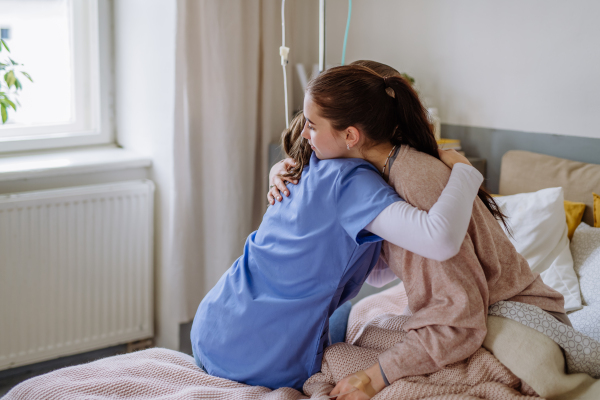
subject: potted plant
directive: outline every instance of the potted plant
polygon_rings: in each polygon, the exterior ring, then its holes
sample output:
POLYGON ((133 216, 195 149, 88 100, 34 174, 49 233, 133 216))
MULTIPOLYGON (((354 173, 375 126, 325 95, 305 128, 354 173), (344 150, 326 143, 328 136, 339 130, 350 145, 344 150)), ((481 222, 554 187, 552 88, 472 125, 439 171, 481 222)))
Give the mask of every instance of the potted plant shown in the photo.
POLYGON ((22 91, 22 85, 18 78, 18 74, 20 74, 32 82, 33 81, 29 74, 21 69, 22 65, 16 62, 9 56, 10 50, 6 43, 3 39, 0 39, 0 73, 2 73, 4 77, 4 81, 0 80, 0 112, 2 124, 6 123, 8 116, 8 111, 11 106, 15 112, 17 109, 17 105, 20 106, 18 99, 19 91, 22 91))

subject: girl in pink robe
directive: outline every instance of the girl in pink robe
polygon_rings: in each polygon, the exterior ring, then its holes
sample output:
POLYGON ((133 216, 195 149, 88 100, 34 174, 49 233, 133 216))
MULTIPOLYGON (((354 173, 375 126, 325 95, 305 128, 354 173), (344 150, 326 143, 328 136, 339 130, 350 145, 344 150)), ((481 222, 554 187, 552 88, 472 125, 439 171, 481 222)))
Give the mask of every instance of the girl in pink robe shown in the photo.
MULTIPOLYGON (((527 262, 515 249, 498 223, 499 218, 506 226, 506 221, 489 195, 483 191, 475 200, 470 225, 457 255, 446 261, 431 260, 384 242, 379 273, 387 267, 404 282, 412 318, 403 326, 407 334, 404 340, 380 355, 379 363, 365 371, 371 377, 379 371, 386 385, 406 376, 433 373, 454 362, 462 360, 473 354, 482 344, 487 332, 486 324, 487 310, 490 305, 501 300, 517 301, 537 306, 553 315, 562 322, 567 322, 563 296, 543 283, 539 275, 532 273, 527 262)), ((356 97, 361 97, 361 81, 370 82, 374 75, 382 79, 385 96, 393 97, 399 104, 406 103, 406 116, 417 111, 421 105, 409 104, 412 99, 407 82, 392 68, 375 62, 359 61, 357 66, 339 67, 324 73, 310 83, 307 91, 317 102, 325 118, 331 118, 343 130, 343 125, 361 127, 368 123, 358 120, 367 108, 372 119, 380 118, 373 99, 366 99, 360 110, 350 101, 354 109, 344 109, 344 101, 353 96, 352 88, 357 88, 356 97), (345 112, 347 117, 340 116, 345 112)), ((439 159, 431 125, 418 122, 419 130, 407 129, 400 123, 393 129, 398 133, 394 161, 385 176, 403 199, 421 209, 428 210, 435 203, 448 180, 450 171, 439 159)), ((296 173, 286 175, 281 164, 272 171, 272 177, 282 173, 271 182, 275 184, 269 193, 269 200, 280 199, 278 187, 282 177, 290 182, 299 177, 298 166, 303 162, 296 160, 296 173)), ((350 376, 338 382, 331 395, 344 393, 352 389, 350 376)), ((299 137, 292 156, 301 159, 310 151, 299 137)), ((340 397, 344 400, 365 398, 362 392, 340 397)))

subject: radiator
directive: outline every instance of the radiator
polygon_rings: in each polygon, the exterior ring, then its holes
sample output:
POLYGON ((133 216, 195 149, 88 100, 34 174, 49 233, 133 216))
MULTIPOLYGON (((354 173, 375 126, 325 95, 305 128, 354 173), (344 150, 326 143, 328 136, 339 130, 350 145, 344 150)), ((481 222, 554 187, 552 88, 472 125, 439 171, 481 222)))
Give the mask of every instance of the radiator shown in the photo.
POLYGON ((0 195, 0 370, 133 341, 153 337, 153 200, 154 186, 151 181, 145 180, 4 195, 0 195))

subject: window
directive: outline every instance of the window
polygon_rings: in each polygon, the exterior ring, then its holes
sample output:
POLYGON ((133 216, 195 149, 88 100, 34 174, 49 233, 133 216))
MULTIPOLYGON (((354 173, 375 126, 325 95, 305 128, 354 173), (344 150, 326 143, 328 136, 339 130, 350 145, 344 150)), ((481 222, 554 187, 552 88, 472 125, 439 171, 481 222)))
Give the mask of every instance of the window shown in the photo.
POLYGON ((8 122, 0 127, 0 152, 19 151, 107 143, 113 142, 113 131, 109 106, 112 80, 109 45, 110 41, 110 3, 106 0, 0 0, 0 32, 11 51, 10 55, 33 78, 33 83, 25 79, 20 79, 23 89, 19 92, 18 99, 21 105, 16 112, 10 109, 8 122))

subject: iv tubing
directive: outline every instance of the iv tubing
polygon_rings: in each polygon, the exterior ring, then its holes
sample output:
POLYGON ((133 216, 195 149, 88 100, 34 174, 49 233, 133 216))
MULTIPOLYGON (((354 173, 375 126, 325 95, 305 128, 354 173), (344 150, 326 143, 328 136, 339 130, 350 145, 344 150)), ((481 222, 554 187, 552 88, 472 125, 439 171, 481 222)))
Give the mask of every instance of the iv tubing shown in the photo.
POLYGON ((341 65, 345 65, 345 59, 347 44, 348 35, 351 18, 352 10, 352 0, 348 0, 348 14, 346 27, 344 39, 343 44, 342 57, 341 61, 341 65))

